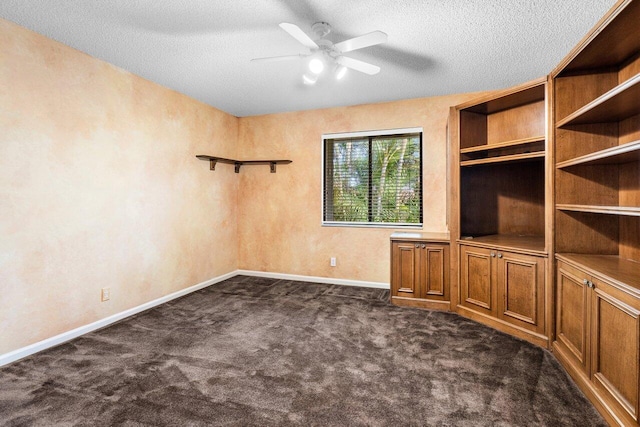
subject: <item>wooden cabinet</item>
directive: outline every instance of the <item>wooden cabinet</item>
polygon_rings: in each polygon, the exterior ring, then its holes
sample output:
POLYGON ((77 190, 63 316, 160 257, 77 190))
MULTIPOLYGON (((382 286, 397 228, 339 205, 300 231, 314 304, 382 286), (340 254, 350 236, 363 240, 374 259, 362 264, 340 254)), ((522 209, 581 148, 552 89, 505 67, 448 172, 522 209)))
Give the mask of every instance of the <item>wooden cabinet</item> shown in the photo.
POLYGON ((448 310, 450 305, 449 300, 449 252, 448 235, 429 233, 394 233, 391 238, 391 300, 393 304, 427 308, 448 310))
MULTIPOLYGON (((589 257, 575 256, 558 256, 556 322, 557 331, 554 352, 570 373, 596 405, 607 414, 610 422, 625 425, 637 425, 639 413, 640 373, 640 288, 628 286, 619 282, 616 278, 600 276, 584 263, 590 261, 589 257)), ((633 274, 640 281, 640 265, 620 266, 614 256, 608 259, 611 267, 619 267, 617 274, 633 274)))
POLYGON ((640 290, 640 53, 640 0, 620 0, 551 74, 550 84, 553 102, 549 123, 554 159, 554 183, 555 253, 558 260, 556 286, 556 337, 553 347, 559 359, 610 424, 638 425, 639 351, 640 324, 638 320, 640 290))
POLYGON ((468 310, 494 318, 498 321, 510 324, 521 330, 523 329, 542 334, 545 326, 544 317, 545 257, 530 255, 490 248, 461 245, 460 305, 468 315, 468 310))

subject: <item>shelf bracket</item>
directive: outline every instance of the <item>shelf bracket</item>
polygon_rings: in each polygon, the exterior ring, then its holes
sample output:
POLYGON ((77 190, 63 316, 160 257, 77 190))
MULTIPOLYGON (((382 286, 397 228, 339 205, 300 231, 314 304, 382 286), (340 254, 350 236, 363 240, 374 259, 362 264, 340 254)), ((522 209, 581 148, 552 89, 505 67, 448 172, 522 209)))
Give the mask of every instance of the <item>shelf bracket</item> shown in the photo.
POLYGON ((235 167, 235 173, 239 173, 240 172, 240 168, 242 165, 242 163, 240 162, 236 162, 234 163, 235 167))
POLYGON ((215 170, 215 168, 217 161, 216 159, 210 159, 210 170, 213 171, 215 170))
POLYGON ((272 173, 276 173, 276 162, 270 162, 270 172, 272 173))

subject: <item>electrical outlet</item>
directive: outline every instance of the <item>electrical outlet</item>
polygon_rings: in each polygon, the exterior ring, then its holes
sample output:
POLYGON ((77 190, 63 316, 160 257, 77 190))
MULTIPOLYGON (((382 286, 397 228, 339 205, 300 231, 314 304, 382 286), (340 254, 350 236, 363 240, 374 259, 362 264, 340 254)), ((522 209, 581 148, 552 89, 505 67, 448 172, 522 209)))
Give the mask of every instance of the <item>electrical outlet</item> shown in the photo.
POLYGON ((330 265, 331 267, 335 267, 337 265, 336 262, 336 257, 331 257, 330 260, 330 265))
POLYGON ((107 301, 110 299, 110 288, 108 287, 104 288, 102 288, 101 293, 101 300, 102 302, 107 301))

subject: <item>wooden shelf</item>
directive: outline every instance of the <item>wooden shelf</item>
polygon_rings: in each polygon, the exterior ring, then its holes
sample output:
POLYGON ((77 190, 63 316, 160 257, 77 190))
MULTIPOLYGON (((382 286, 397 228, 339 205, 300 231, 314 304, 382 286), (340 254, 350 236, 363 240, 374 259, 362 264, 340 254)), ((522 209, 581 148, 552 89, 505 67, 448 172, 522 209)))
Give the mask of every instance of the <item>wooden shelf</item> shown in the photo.
POLYGON ((640 73, 622 83, 558 122, 556 126, 559 128, 564 126, 593 123, 613 122, 622 120, 629 117, 640 113, 640 84, 640 73))
POLYGON ((457 240, 458 243, 472 246, 485 247, 490 247, 503 250, 509 250, 529 253, 535 255, 546 255, 545 242, 544 236, 523 236, 515 235, 496 234, 492 235, 465 237, 457 240))
POLYGON ((494 144, 488 144, 465 148, 460 150, 460 154, 472 153, 482 151, 486 151, 491 150, 508 148, 513 147, 539 142, 545 140, 545 135, 541 136, 538 136, 527 138, 510 141, 507 141, 494 144))
POLYGON ((512 88, 506 89, 497 93, 494 92, 479 99, 459 105, 458 108, 467 111, 486 115, 496 113, 501 111, 544 100, 545 98, 545 90, 546 76, 512 88))
POLYGON ((616 255, 581 254, 567 253, 560 253, 555 256, 559 260, 573 264, 592 275, 597 276, 621 288, 626 291, 634 294, 640 298, 640 263, 624 259, 616 255))
POLYGON ((470 166, 487 164, 498 163, 504 163, 511 162, 522 161, 540 158, 545 158, 545 152, 540 150, 539 152, 535 152, 502 156, 491 157, 479 159, 461 161, 459 166, 470 166))
POLYGON ((640 160, 640 140, 602 150, 572 159, 558 163, 555 167, 559 169, 579 165, 621 164, 631 162, 636 162, 640 160))
POLYGON ((586 205, 562 204, 556 204, 556 209, 564 211, 571 211, 587 213, 606 214, 624 216, 640 216, 640 207, 632 207, 610 206, 586 205))
POLYGON ((270 165, 270 169, 271 173, 276 173, 276 164, 288 164, 293 162, 290 160, 237 160, 211 156, 205 155, 197 155, 196 157, 201 160, 208 160, 210 163, 210 170, 214 170, 217 163, 231 164, 235 165, 235 173, 239 173, 241 166, 246 165, 270 165))

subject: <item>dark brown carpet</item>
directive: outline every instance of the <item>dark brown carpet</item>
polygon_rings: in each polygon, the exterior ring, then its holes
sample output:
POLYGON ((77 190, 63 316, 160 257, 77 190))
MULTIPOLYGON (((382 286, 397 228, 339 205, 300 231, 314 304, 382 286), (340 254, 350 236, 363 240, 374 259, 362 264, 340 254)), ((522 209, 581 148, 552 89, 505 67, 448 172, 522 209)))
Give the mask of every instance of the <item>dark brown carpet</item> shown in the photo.
POLYGON ((5 426, 42 425, 112 426, 285 425, 339 425, 528 426, 597 426, 605 423, 547 351, 452 314, 394 307, 387 303, 389 291, 238 276, 0 369, 0 424, 5 426))

